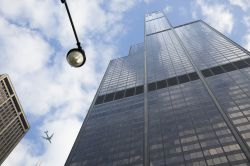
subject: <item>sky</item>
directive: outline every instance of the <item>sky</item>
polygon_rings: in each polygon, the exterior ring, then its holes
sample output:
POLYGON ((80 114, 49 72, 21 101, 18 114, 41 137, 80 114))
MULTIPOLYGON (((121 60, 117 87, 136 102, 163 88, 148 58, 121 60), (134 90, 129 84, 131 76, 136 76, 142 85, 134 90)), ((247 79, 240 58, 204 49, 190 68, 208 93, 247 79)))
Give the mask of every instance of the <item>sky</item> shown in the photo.
POLYGON ((58 0, 0 0, 0 74, 9 74, 30 125, 29 131, 4 162, 2 166, 60 166, 64 165, 102 78, 110 60, 118 57, 127 56, 130 46, 144 41, 144 17, 145 13, 161 10, 165 12, 173 26, 179 25, 201 19, 250 51, 250 5, 249 0, 67 0, 72 16, 76 30, 87 57, 85 65, 80 68, 73 68, 67 64, 65 56, 70 49, 76 47, 76 43, 64 5, 58 0), (45 129, 54 134, 51 145, 41 137, 45 129))

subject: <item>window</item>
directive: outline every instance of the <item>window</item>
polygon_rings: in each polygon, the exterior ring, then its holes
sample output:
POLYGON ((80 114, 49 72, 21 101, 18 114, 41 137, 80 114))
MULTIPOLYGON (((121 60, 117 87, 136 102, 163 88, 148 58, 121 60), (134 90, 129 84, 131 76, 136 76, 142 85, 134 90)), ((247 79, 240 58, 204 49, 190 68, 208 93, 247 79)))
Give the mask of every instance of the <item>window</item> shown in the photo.
POLYGON ((190 81, 189 80, 188 76, 186 75, 180 75, 182 76, 178 76, 178 79, 180 84, 183 83, 190 81))
POLYGON ((148 91, 151 91, 156 90, 156 83, 153 82, 153 83, 148 84, 148 91))
POLYGON ((103 103, 104 97, 104 95, 100 96, 98 96, 96 100, 96 104, 95 102, 96 105, 99 104, 103 103))
POLYGON ((113 100, 114 96, 115 93, 109 93, 111 94, 107 94, 105 97, 104 102, 108 102, 113 100))
POLYGON ((158 81, 157 84, 157 89, 161 89, 167 87, 167 83, 166 80, 161 80, 163 81, 158 81))
POLYGON ((189 77, 191 81, 199 79, 199 77, 197 73, 195 72, 192 73, 191 74, 190 72, 189 77))
POLYGON ((224 73, 224 72, 220 66, 215 67, 211 68, 212 72, 216 75, 223 73, 224 73))
POLYGON ((245 68, 248 67, 248 64, 243 61, 236 61, 238 62, 234 62, 235 66, 239 69, 245 68))
POLYGON ((136 95, 139 94, 143 93, 144 89, 143 90, 144 86, 143 85, 141 86, 136 87, 136 95))
POLYGON ((209 77, 213 75, 209 69, 206 69, 201 71, 204 76, 205 77, 209 77))
POLYGON ((125 97, 133 96, 135 92, 135 88, 129 88, 131 89, 127 89, 125 93, 125 97))
POLYGON ((177 85, 178 83, 177 84, 177 79, 178 78, 175 77, 167 79, 168 85, 169 86, 177 85))
POLYGON ((124 97, 125 90, 120 91, 116 92, 115 96, 115 100, 120 99, 124 97))

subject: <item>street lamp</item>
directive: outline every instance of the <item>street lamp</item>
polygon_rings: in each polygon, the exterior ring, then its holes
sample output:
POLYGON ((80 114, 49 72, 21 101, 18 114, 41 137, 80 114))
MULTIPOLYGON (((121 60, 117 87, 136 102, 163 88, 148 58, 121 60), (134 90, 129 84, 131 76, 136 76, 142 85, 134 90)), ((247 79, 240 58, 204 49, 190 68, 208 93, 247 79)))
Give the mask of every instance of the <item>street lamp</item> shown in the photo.
POLYGON ((69 64, 74 67, 80 67, 85 63, 86 59, 85 53, 81 46, 81 44, 78 39, 77 34, 75 30, 75 29, 71 16, 66 0, 61 0, 62 3, 65 4, 66 10, 69 17, 70 22, 77 42, 77 48, 74 48, 70 50, 67 54, 66 58, 69 64))

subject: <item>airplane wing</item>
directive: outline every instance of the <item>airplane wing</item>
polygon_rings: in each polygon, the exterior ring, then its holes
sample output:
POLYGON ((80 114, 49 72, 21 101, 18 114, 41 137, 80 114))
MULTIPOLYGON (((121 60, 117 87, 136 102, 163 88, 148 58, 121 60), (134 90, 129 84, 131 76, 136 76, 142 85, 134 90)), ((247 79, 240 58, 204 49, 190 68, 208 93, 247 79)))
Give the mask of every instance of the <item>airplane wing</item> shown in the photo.
POLYGON ((49 137, 47 131, 45 131, 46 135, 46 137, 44 136, 41 137, 47 140, 51 143, 51 140, 54 134, 54 133, 50 136, 49 137))
POLYGON ((48 138, 51 139, 53 137, 54 133, 48 138))

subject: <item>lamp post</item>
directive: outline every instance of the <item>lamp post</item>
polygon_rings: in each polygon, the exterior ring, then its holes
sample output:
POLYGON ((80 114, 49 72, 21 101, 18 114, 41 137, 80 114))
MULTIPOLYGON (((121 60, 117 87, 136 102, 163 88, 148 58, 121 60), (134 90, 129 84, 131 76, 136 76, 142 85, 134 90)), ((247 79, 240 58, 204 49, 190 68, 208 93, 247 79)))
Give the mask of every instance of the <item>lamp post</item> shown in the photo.
POLYGON ((80 67, 85 63, 86 59, 85 53, 81 46, 81 44, 78 39, 76 31, 72 20, 71 16, 66 0, 61 0, 62 3, 65 4, 66 10, 69 17, 70 22, 74 33, 74 35, 76 39, 77 48, 74 48, 70 50, 67 54, 66 58, 69 64, 74 67, 80 67))

